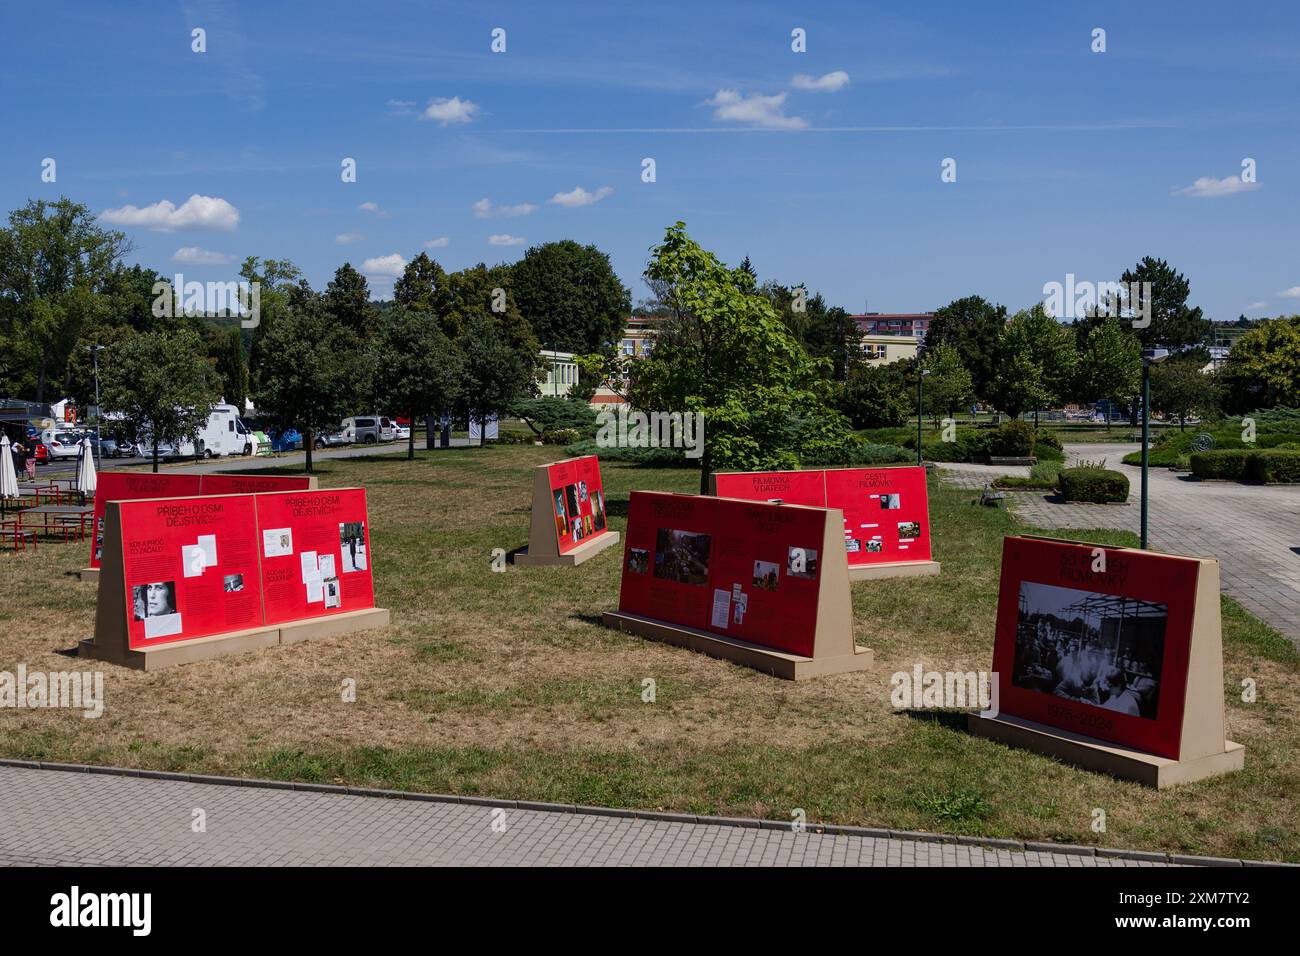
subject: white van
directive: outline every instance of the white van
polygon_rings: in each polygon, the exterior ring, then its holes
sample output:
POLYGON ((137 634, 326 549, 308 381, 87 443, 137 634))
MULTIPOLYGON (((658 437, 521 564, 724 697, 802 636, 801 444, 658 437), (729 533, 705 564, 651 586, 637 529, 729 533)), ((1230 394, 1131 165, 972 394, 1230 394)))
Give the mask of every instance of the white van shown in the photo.
POLYGON ((209 458, 226 455, 248 455, 256 452, 255 442, 252 435, 248 432, 239 416, 239 410, 233 405, 220 404, 213 406, 208 419, 192 440, 181 441, 175 450, 175 454, 182 457, 204 457, 209 458))

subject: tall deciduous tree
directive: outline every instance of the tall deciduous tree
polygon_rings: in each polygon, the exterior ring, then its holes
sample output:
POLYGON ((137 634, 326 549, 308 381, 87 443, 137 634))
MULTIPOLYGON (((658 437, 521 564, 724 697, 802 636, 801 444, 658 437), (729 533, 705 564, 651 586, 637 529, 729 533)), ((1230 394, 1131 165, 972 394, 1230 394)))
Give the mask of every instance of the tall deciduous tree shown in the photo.
POLYGON ((778 317, 769 299, 756 290, 753 276, 744 269, 728 267, 690 238, 682 221, 667 229, 664 241, 654 249, 645 276, 672 314, 660 328, 651 357, 634 365, 631 395, 635 407, 649 412, 689 412, 704 416, 700 490, 706 493, 713 468, 756 469, 789 467, 798 464, 801 451, 813 456, 843 445, 848 422, 825 404, 830 386, 824 375, 826 363, 810 359, 778 317))
POLYGON ((774 282, 764 283, 760 290, 771 301, 779 316, 811 357, 830 359, 831 377, 838 382, 845 381, 850 371, 863 363, 862 332, 846 310, 837 306, 829 307, 820 293, 811 296, 803 285, 786 287, 774 282))
POLYGON ((345 263, 336 270, 333 280, 328 283, 324 296, 326 308, 338 323, 352 332, 357 339, 364 342, 370 339, 374 330, 374 310, 370 301, 370 292, 366 278, 349 263, 345 263))
POLYGON ((158 471, 158 449, 160 444, 172 444, 192 438, 207 420, 218 396, 218 377, 204 351, 201 339, 192 330, 180 330, 129 335, 101 354, 99 361, 101 380, 101 405, 106 411, 122 413, 150 446, 154 472, 158 471))
MULTIPOLYGON (((376 391, 384 407, 403 412, 413 424, 418 417, 434 412, 439 419, 450 409, 459 391, 462 371, 462 357, 439 327, 436 316, 430 311, 398 306, 388 311, 383 319, 377 344, 376 391)), ((414 458, 414 427, 408 441, 408 460, 414 458)))
POLYGON ((933 418, 937 418, 941 411, 951 416, 955 410, 969 399, 972 389, 972 378, 956 349, 945 342, 932 351, 927 351, 921 361, 921 367, 928 372, 923 387, 923 401, 930 411, 933 418))
POLYGON ((1178 418, 1181 430, 1185 430, 1187 419, 1196 414, 1210 418, 1217 417, 1222 392, 1217 374, 1203 372, 1201 361, 1178 356, 1154 366, 1150 372, 1151 404, 1153 409, 1178 418))
POLYGON ((393 299, 395 304, 437 315, 442 313, 447 307, 447 274, 440 264, 422 251, 407 264, 401 277, 395 282, 393 299))
POLYGON ((353 330, 338 323, 320 300, 314 297, 302 308, 290 309, 277 319, 262 339, 262 358, 253 392, 256 407, 282 427, 294 427, 303 433, 307 470, 311 472, 314 436, 318 431, 334 427, 372 393, 373 352, 363 347, 353 330))
POLYGON ((1234 344, 1222 370, 1227 410, 1237 414, 1279 406, 1293 407, 1300 406, 1300 315, 1261 321, 1234 344))
POLYGON ((926 350, 934 349, 944 343, 956 348, 971 374, 973 390, 978 397, 987 398, 996 373, 999 360, 998 345, 1008 316, 1005 306, 991 304, 980 296, 969 296, 952 302, 937 310, 930 324, 925 342, 926 350))
POLYGON ((1041 303, 1013 315, 1004 330, 999 347, 1000 361, 991 386, 989 398, 997 408, 1016 416, 1027 410, 1034 410, 1037 426, 1037 413, 1042 407, 1063 403, 1072 390, 1077 379, 1078 354, 1073 331, 1049 316, 1041 303))
POLYGON ((577 353, 599 352, 620 337, 631 311, 631 294, 615 274, 608 255, 593 245, 583 246, 571 239, 533 246, 511 269, 513 293, 518 306, 542 347, 577 353))
POLYGON ((1108 399, 1107 428, 1111 421, 1110 408, 1116 400, 1133 396, 1139 390, 1141 378, 1141 343, 1116 317, 1110 317, 1088 333, 1085 345, 1080 355, 1078 391, 1082 394, 1098 399, 1108 399))
POLYGON ((0 390, 34 395, 37 402, 46 401, 48 391, 65 388, 68 362, 83 325, 107 312, 102 293, 120 260, 132 248, 122 233, 103 229, 86 206, 62 197, 55 201, 35 200, 9 214, 8 227, 0 230, 0 390))
POLYGON ((1201 342, 1212 327, 1212 323, 1203 317, 1200 307, 1191 308, 1187 305, 1190 289, 1189 281, 1163 260, 1147 256, 1122 275, 1121 282, 1139 288, 1137 310, 1145 313, 1147 305, 1146 296, 1140 291, 1144 283, 1150 283, 1150 324, 1144 327, 1133 326, 1133 330, 1144 347, 1162 346, 1173 350, 1201 342))

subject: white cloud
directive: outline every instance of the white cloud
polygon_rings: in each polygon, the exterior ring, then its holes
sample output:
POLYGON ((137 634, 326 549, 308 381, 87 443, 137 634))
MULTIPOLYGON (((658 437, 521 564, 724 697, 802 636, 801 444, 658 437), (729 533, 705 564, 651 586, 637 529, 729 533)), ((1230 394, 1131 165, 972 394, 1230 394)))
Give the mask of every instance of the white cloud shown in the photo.
POLYGON ((1252 190, 1258 187, 1258 183, 1242 181, 1239 176, 1229 176, 1222 179, 1216 179, 1212 177, 1200 177, 1191 186, 1180 189, 1174 191, 1174 195, 1181 195, 1199 198, 1215 198, 1252 190))
POLYGON ((366 259, 362 265, 362 272, 368 276, 395 278, 401 276, 407 264, 406 260, 397 252, 389 255, 366 259))
POLYGON ((791 82, 793 88, 806 91, 819 92, 835 92, 848 85, 850 79, 848 73, 842 70, 830 72, 819 77, 801 74, 794 76, 791 82))
POLYGON ((1279 297, 1290 298, 1300 298, 1300 286, 1296 286, 1287 289, 1279 293, 1279 297))
POLYGON ((143 227, 154 231, 169 232, 184 230, 234 231, 240 219, 240 212, 225 199, 194 194, 179 207, 167 200, 143 207, 128 205, 115 209, 107 209, 99 215, 105 222, 115 225, 143 227))
POLYGON ((462 100, 458 97, 435 99, 431 101, 422 114, 422 118, 437 121, 443 126, 460 123, 468 123, 480 109, 478 105, 468 100, 462 100))
POLYGON ((706 105, 714 106, 714 118, 718 120, 745 123, 759 127, 781 129, 798 129, 806 127, 808 123, 803 118, 784 115, 784 103, 786 96, 784 92, 770 96, 755 94, 745 97, 735 90, 721 89, 712 99, 705 101, 706 105))
POLYGON ((423 244, 424 248, 441 248, 449 245, 449 237, 440 237, 427 241, 423 244))
POLYGON ((357 233, 342 233, 335 236, 335 242, 339 244, 346 244, 362 240, 364 236, 357 233))
POLYGON ((197 246, 191 246, 178 249, 171 258, 173 262, 189 265, 227 265, 233 261, 230 256, 219 252, 204 249, 197 246))
MULTIPOLYGON (((1246 308, 1248 311, 1261 310, 1268 308, 1269 303, 1267 301, 1251 302, 1246 308)), ((1300 291, 1300 287, 1296 287, 1296 291, 1300 291)))
POLYGON ((570 192, 563 192, 557 193, 546 202, 569 208, 574 208, 593 204, 605 198, 613 193, 613 188, 607 186, 598 188, 593 194, 578 185, 570 192))
POLYGON ((513 246, 523 244, 526 240, 522 237, 518 237, 507 234, 495 234, 490 236, 488 240, 491 245, 498 246, 513 246))
POLYGON ((501 206, 495 205, 486 197, 473 204, 472 208, 476 217, 481 219, 527 215, 535 211, 539 207, 535 204, 525 203, 508 206, 501 206))

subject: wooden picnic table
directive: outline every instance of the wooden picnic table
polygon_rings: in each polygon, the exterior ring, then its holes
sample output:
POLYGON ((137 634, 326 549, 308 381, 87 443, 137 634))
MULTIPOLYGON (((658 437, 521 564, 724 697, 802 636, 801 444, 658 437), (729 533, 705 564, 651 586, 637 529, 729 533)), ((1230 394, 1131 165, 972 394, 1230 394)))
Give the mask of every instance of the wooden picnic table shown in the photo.
POLYGON ((88 524, 93 520, 94 507, 73 505, 42 505, 17 513, 16 519, 20 530, 24 529, 24 524, 30 517, 38 515, 42 516, 42 533, 48 537, 55 533, 62 532, 65 542, 73 535, 78 539, 84 538, 88 524))
POLYGON ((36 536, 34 531, 22 529, 19 518, 12 518, 0 519, 0 541, 7 539, 13 542, 13 548, 16 552, 21 547, 24 551, 29 540, 34 548, 36 547, 36 536))

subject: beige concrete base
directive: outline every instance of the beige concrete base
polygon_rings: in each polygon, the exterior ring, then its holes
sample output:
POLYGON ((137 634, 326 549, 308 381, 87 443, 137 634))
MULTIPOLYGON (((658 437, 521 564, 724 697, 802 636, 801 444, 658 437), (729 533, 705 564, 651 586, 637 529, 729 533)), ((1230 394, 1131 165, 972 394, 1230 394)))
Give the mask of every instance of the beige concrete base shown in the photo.
POLYGON ((113 650, 97 646, 92 638, 80 641, 79 656, 106 661, 141 670, 150 671, 247 651, 276 646, 279 642, 279 627, 263 627, 190 640, 163 644, 141 649, 125 649, 123 657, 113 650))
POLYGON ((87 567, 83 568, 78 571, 79 579, 84 582, 94 583, 98 583, 100 576, 100 568, 87 567))
POLYGON ((104 661, 142 670, 149 671, 237 653, 386 626, 390 623, 390 613, 388 609, 372 608, 280 625, 245 630, 186 641, 174 642, 141 649, 119 649, 97 645, 92 637, 80 641, 78 652, 80 657, 104 661))
POLYGON ((1174 760, 1145 753, 1008 715, 991 718, 969 713, 968 728, 971 733, 1044 754, 1087 769, 1107 773, 1122 779, 1132 780, 1159 790, 1239 770, 1244 766, 1244 745, 1225 740, 1222 752, 1188 760, 1174 760))
POLYGON ((327 637, 386 626, 391 622, 389 609, 371 608, 279 625, 279 644, 295 643, 309 639, 327 637))
POLYGON ((565 553, 556 555, 530 555, 527 549, 514 554, 514 564, 522 566, 572 566, 580 564, 620 542, 620 532, 607 531, 565 553))
POLYGON ((731 661, 781 678, 797 681, 815 677, 870 669, 873 663, 873 653, 869 648, 857 647, 852 655, 829 656, 818 658, 803 657, 700 630, 666 623, 641 616, 615 611, 607 611, 602 613, 602 623, 606 626, 646 638, 672 644, 731 661))
POLYGON ((881 579, 914 576, 931 576, 940 574, 940 563, 931 561, 890 562, 871 565, 849 565, 848 572, 850 581, 881 579))

